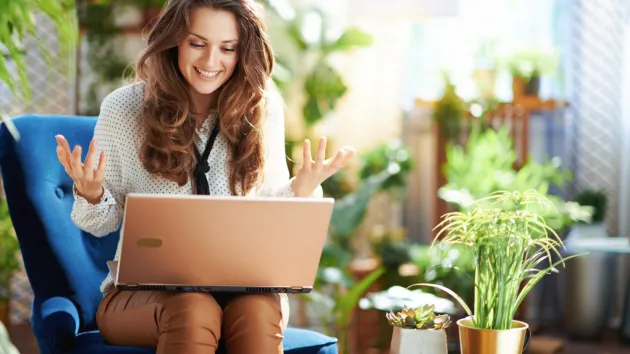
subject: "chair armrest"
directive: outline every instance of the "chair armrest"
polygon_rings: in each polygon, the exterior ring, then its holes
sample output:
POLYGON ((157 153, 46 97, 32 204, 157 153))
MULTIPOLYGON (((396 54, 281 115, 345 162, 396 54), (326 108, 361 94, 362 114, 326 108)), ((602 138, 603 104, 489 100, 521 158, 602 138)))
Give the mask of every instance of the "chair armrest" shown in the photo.
POLYGON ((70 351, 74 346, 75 339, 79 329, 80 321, 78 311, 75 305, 70 299, 63 297, 53 297, 41 302, 36 301, 33 306, 32 323, 32 328, 38 343, 39 349, 41 354, 51 354, 64 353, 70 351))

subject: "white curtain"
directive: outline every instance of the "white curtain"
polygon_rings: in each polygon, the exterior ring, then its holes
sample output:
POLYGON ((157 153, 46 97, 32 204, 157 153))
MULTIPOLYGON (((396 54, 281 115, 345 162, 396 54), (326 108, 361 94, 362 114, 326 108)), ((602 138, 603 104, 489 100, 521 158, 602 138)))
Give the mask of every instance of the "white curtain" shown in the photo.
MULTIPOLYGON (((630 215, 630 2, 626 1, 625 16, 625 27, 623 41, 624 47, 622 80, 622 103, 621 115, 622 117, 622 141, 621 164, 619 212, 619 235, 630 238, 630 220, 628 220, 630 215)), ((630 256, 618 257, 617 273, 617 291, 616 298, 617 300, 616 307, 622 314, 626 294, 625 291, 630 280, 630 256)))
POLYGON ((622 88, 622 126, 623 130, 621 167, 619 215, 619 234, 622 236, 630 236, 630 137, 630 2, 626 2, 626 16, 624 36, 624 67, 622 75, 623 79, 622 88))

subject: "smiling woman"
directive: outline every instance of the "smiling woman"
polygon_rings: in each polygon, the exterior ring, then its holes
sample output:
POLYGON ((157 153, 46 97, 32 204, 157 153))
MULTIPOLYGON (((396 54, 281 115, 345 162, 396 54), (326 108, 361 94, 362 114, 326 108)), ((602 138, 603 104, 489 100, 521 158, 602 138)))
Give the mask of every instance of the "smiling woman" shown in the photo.
POLYGON ((230 190, 236 194, 239 183, 245 192, 249 191, 260 177, 259 173, 262 162, 261 132, 250 127, 260 125, 263 114, 260 104, 265 94, 268 79, 273 68, 273 53, 264 32, 260 8, 252 1, 214 0, 206 2, 208 6, 195 6, 199 2, 187 1, 170 1, 149 36, 147 49, 139 61, 137 71, 140 79, 147 82, 147 98, 142 117, 149 128, 143 151, 143 162, 146 169, 153 173, 159 173, 181 185, 187 181, 187 172, 196 155, 191 144, 194 130, 200 127, 210 109, 217 109, 222 113, 220 130, 232 145, 232 156, 234 163, 231 167, 230 190), (162 136, 175 127, 180 127, 171 133, 172 139, 163 141, 162 136), (187 30, 174 31, 174 27, 187 30), (177 67, 173 67, 175 56, 177 67))
MULTIPOLYGON (((282 197, 313 197, 321 195, 321 183, 341 168, 355 154, 353 149, 341 149, 333 158, 325 159, 326 140, 321 138, 315 161, 311 158, 310 142, 304 141, 304 159, 294 178, 290 178, 286 160, 282 98, 268 90, 274 60, 257 3, 252 0, 169 0, 148 36, 148 45, 137 65, 138 83, 117 89, 103 100, 94 135, 83 164, 81 147, 72 150, 64 136, 57 136, 59 160, 74 182, 74 201, 71 218, 79 228, 98 237, 107 235, 120 227, 125 207, 125 198, 130 193, 198 194, 204 195, 282 197)), ((284 294, 231 294, 219 297, 195 292, 128 291, 118 290, 109 274, 101 285, 104 296, 96 315, 97 324, 107 344, 157 348, 157 354, 186 353, 214 353, 222 337, 230 354, 252 353, 279 354, 283 352, 283 335, 288 319, 288 300, 284 294)), ((113 260, 120 260, 119 247, 113 260)))
POLYGON ((236 17, 230 12, 206 8, 201 8, 194 11, 191 17, 191 28, 189 36, 179 45, 178 58, 179 68, 185 78, 191 85, 194 90, 193 94, 199 109, 203 110, 203 104, 210 104, 204 100, 204 95, 214 92, 231 77, 237 65, 238 57, 236 50, 238 43, 238 29, 236 17))

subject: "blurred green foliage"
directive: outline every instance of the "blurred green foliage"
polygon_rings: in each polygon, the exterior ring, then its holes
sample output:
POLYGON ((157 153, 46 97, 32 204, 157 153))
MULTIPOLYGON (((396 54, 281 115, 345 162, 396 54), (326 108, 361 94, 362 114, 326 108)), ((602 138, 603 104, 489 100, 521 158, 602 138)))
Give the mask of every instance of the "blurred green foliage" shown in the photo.
POLYGON ((37 32, 37 16, 42 15, 53 23, 56 29, 59 40, 59 56, 61 57, 75 49, 78 31, 74 0, 1 0, 0 5, 0 61, 0 81, 4 82, 11 90, 13 94, 29 101, 32 96, 32 90, 27 73, 26 53, 33 48, 26 48, 25 44, 28 37, 33 38, 40 54, 49 65, 53 62, 49 48, 41 41, 37 32), (15 63, 16 75, 12 74, 9 68, 10 62, 15 63))

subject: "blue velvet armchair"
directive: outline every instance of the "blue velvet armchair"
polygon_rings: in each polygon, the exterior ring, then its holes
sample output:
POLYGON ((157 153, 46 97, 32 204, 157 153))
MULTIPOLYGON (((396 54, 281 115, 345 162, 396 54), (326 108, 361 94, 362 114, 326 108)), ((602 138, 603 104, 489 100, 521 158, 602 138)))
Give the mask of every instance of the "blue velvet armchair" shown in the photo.
MULTIPOLYGON (((25 115, 11 119, 20 135, 18 140, 14 139, 4 123, 0 127, 0 167, 10 213, 20 244, 27 274, 34 293, 31 323, 41 354, 83 353, 98 354, 147 354, 155 351, 144 348, 114 347, 104 344, 95 323, 95 314, 102 296, 99 287, 107 272, 106 261, 113 258, 119 236, 117 232, 102 238, 97 238, 78 229, 71 221, 70 214, 73 201, 72 182, 57 160, 55 134, 63 134, 72 146, 79 144, 85 153, 93 134, 96 117, 36 115, 25 115)), ((337 354, 337 339, 304 329, 288 328, 285 333, 284 346, 286 354, 337 354)))

